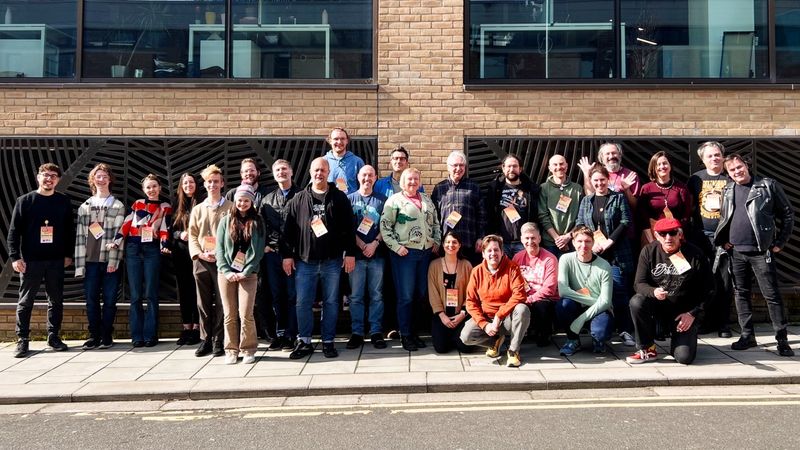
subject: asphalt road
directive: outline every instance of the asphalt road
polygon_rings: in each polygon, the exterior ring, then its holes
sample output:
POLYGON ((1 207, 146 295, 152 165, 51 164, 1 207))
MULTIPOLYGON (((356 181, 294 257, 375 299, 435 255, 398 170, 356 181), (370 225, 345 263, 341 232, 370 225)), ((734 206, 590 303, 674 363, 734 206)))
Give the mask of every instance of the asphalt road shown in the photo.
POLYGON ((800 406, 800 395, 760 396, 726 396, 717 397, 671 398, 585 398, 502 401, 411 403, 364 405, 355 404, 287 407, 256 407, 215 410, 190 409, 181 411, 112 412, 0 414, 0 449, 100 449, 257 448, 280 449, 306 448, 387 449, 465 449, 526 448, 530 449, 601 448, 667 448, 672 449, 747 448, 800 449, 800 428, 796 425, 800 406))

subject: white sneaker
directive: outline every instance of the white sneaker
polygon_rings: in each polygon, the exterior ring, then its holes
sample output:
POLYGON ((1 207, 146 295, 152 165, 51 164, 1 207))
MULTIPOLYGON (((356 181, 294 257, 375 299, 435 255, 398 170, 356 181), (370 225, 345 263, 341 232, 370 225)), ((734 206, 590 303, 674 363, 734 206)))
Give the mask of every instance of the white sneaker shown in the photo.
POLYGON ((225 356, 224 363, 224 364, 228 365, 232 365, 237 363, 238 359, 238 354, 235 352, 231 351, 227 351, 225 356))
POLYGON ((255 356, 253 355, 251 355, 245 354, 243 358, 243 364, 254 364, 256 360, 255 356))
POLYGON ((623 331, 623 332, 619 334, 619 336, 625 346, 631 347, 635 347, 636 345, 635 339, 633 337, 630 333, 626 332, 623 331))

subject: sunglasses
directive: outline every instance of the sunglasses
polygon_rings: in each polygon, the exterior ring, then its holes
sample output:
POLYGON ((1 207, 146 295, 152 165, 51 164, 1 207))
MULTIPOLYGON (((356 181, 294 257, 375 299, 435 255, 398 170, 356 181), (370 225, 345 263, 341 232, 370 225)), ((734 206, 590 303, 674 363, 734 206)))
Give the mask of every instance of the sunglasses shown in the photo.
POLYGON ((655 232, 659 235, 663 237, 665 237, 668 235, 673 237, 677 235, 678 234, 678 230, 676 229, 674 230, 673 230, 662 232, 655 232))

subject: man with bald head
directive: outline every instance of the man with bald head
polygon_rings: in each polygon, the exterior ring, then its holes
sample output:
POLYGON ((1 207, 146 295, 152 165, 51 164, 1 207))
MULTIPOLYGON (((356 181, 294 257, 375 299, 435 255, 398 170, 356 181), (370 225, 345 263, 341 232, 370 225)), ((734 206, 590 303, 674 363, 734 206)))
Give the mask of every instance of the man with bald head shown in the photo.
POLYGON ((570 229, 574 228, 579 209, 581 194, 581 187, 568 179, 568 164, 566 159, 561 155, 556 154, 549 159, 548 168, 550 172, 550 176, 541 186, 538 205, 539 221, 542 231, 542 246, 558 257, 564 253, 570 251, 569 247, 571 239, 570 229))
POLYGON ((380 219, 386 198, 372 189, 377 179, 375 170, 371 165, 364 165, 358 173, 359 190, 348 195, 354 216, 353 228, 356 236, 356 244, 360 250, 356 255, 355 269, 350 273, 351 294, 350 299, 350 312, 352 324, 352 334, 347 344, 347 349, 355 349, 360 347, 364 341, 365 331, 365 296, 369 295, 368 319, 370 332, 369 336, 374 347, 381 349, 387 347, 382 332, 383 304, 382 292, 383 288, 384 252, 381 246, 380 219))
POLYGON ((481 250, 481 242, 487 227, 487 216, 479 185, 472 180, 466 177, 467 166, 466 155, 462 152, 457 150, 450 153, 447 159, 448 178, 438 183, 431 194, 431 198, 438 211, 443 236, 451 229, 462 237, 462 254, 476 266, 482 261, 481 250))
POLYGON ((298 339, 290 356, 291 360, 308 357, 314 350, 311 341, 314 320, 312 307, 318 283, 322 286, 323 301, 322 324, 321 329, 323 353, 326 358, 338 357, 334 342, 338 314, 339 278, 342 266, 346 273, 351 273, 355 265, 355 256, 358 252, 352 225, 354 220, 350 203, 344 193, 336 188, 335 184, 328 182, 330 167, 325 158, 320 157, 313 160, 310 167, 311 184, 297 193, 288 204, 281 245, 284 272, 289 276, 296 271, 298 339))

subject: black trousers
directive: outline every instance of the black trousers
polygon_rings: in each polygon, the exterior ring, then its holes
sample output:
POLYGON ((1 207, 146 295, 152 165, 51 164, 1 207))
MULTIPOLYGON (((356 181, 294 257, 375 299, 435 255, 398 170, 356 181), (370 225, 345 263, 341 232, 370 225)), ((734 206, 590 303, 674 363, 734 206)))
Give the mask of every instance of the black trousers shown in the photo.
POLYGON ((786 340, 787 334, 787 322, 781 295, 778 289, 777 269, 774 257, 770 251, 764 252, 739 252, 734 249, 731 253, 731 266, 734 280, 735 300, 739 323, 742 330, 742 336, 749 336, 754 334, 752 319, 752 300, 751 291, 752 285, 750 276, 751 270, 755 276, 762 294, 766 302, 769 315, 777 338, 786 340))
POLYGON ((531 326, 533 331, 532 335, 538 340, 549 339, 553 332, 553 325, 555 321, 555 301, 549 300, 540 300, 529 305, 531 312, 531 326))
POLYGON ((177 285, 181 317, 183 324, 195 324, 199 323, 199 314, 197 300, 197 289, 193 272, 193 263, 189 254, 187 243, 178 240, 172 248, 172 259, 177 285))
POLYGON ((634 325, 637 348, 642 349, 649 347, 654 344, 656 321, 662 323, 666 330, 670 331, 671 347, 670 352, 678 363, 687 365, 692 363, 696 357, 697 349, 698 323, 696 322, 686 332, 677 332, 675 318, 679 313, 668 300, 660 301, 652 297, 646 297, 640 294, 636 294, 631 299, 630 303, 631 315, 634 325))
POLYGON ((224 314, 221 296, 217 279, 217 268, 216 263, 212 263, 198 259, 194 261, 194 276, 197 287, 197 292, 200 330, 202 339, 224 342, 224 314))
POLYGON ((471 353, 474 347, 465 344, 460 340, 460 335, 465 323, 471 319, 467 316, 456 328, 451 329, 442 324, 438 314, 433 314, 431 321, 431 334, 434 350, 438 353, 448 353, 455 349, 463 353, 471 353))
POLYGON ((43 279, 44 280, 48 303, 47 318, 47 332, 58 334, 61 327, 63 315, 64 259, 37 261, 26 261, 26 272, 20 275, 19 299, 16 311, 16 335, 21 338, 28 338, 30 334, 30 322, 35 299, 43 279))

